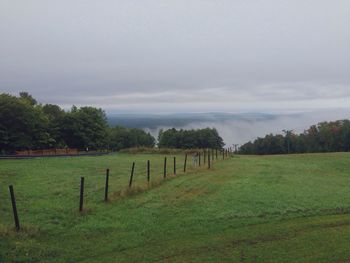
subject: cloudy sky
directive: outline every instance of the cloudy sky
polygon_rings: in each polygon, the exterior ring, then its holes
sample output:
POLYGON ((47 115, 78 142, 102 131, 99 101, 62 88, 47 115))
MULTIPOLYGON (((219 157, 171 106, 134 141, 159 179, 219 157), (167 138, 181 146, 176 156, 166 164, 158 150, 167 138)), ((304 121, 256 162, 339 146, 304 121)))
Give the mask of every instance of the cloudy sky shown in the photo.
POLYGON ((65 107, 72 105, 93 105, 102 107, 110 112, 194 112, 217 111, 242 112, 279 112, 321 109, 350 108, 350 0, 222 0, 218 1, 200 0, 103 0, 68 0, 53 1, 41 0, 0 0, 0 91, 15 94, 23 90, 28 91, 42 102, 59 104, 65 107))

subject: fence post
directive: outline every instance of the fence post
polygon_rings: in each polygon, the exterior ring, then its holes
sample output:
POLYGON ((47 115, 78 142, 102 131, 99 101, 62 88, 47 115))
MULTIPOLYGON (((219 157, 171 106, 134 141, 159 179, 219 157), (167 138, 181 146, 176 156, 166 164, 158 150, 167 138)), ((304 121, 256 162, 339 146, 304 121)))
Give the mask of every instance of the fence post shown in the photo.
POLYGON ((204 148, 203 153, 203 161, 205 165, 206 163, 206 151, 204 148))
POLYGON ((211 149, 211 153, 212 161, 214 161, 214 149, 211 149))
POLYGON ((201 152, 198 152, 199 164, 199 168, 201 165, 201 152))
POLYGON ((129 189, 132 185, 133 179, 134 174, 135 162, 133 162, 131 172, 129 183, 129 189))
POLYGON ((184 174, 186 172, 187 158, 187 153, 185 154, 184 167, 184 174))
POLYGON ((174 175, 176 175, 176 158, 174 155, 174 175))
POLYGON ((81 177, 80 186, 80 196, 79 209, 80 213, 83 209, 84 197, 84 177, 81 177))
POLYGON ((216 161, 218 158, 218 152, 217 148, 215 149, 216 161))
POLYGON ((164 171, 163 178, 166 179, 166 175, 167 171, 166 172, 167 164, 167 157, 165 157, 164 160, 164 171))
POLYGON ((150 180, 150 162, 148 159, 147 164, 147 182, 151 181, 150 180))
POLYGON ((104 201, 107 202, 108 200, 108 195, 109 179, 109 169, 106 169, 106 174, 105 189, 105 196, 104 201))
POLYGON ((212 168, 211 167, 210 153, 209 149, 208 151, 208 169, 212 168))
POLYGON ((12 184, 11 186, 10 184, 9 188, 11 199, 13 211, 14 218, 16 231, 19 231, 20 230, 20 226, 17 210, 15 196, 13 188, 12 184))

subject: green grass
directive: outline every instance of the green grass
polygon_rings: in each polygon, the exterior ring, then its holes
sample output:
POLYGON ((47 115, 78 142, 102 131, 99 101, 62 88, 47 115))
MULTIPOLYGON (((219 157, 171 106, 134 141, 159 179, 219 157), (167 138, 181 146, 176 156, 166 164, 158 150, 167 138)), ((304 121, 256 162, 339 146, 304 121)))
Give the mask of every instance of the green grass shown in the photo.
MULTIPOLYGON (((163 181, 163 155, 153 154, 123 154, 95 157, 61 158, 44 158, 28 160, 0 160, 0 262, 350 262, 350 154, 346 153, 279 156, 237 156, 228 160, 214 162, 213 170, 201 169, 190 169, 186 174, 182 174, 183 156, 178 154, 178 177, 172 175, 172 155, 168 156, 169 180, 163 181), (22 229, 18 234, 14 231, 12 213, 8 190, 9 183, 14 185, 22 229), (80 176, 85 176, 86 189, 85 210, 81 215, 78 211, 80 176), (110 168, 110 203, 103 203, 105 172, 106 167, 110 168), (136 161, 136 175, 132 192, 127 190, 130 171, 132 161, 136 161), (146 162, 150 158, 152 165, 152 185, 146 184, 146 162)), ((191 167, 191 158, 187 161, 191 167)))

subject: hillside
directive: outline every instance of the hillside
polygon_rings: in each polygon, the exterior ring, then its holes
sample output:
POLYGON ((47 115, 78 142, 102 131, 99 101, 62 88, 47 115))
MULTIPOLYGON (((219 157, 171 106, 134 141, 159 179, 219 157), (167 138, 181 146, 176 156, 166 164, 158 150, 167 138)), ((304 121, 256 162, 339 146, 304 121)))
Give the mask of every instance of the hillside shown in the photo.
POLYGON ((275 115, 263 113, 238 113, 240 114, 217 112, 208 112, 206 113, 188 113, 166 114, 114 114, 112 113, 108 114, 108 121, 111 126, 119 125, 132 128, 142 128, 155 129, 161 127, 183 127, 187 125, 194 125, 202 123, 212 123, 214 124, 231 121, 264 121, 273 120, 283 115, 275 115))
MULTIPOLYGON (((172 175, 172 156, 168 156, 168 180, 163 180, 163 156, 142 154, 137 155, 121 154, 97 157, 57 158, 42 158, 30 160, 0 160, 0 262, 346 262, 350 261, 350 190, 350 153, 337 153, 331 154, 289 155, 277 156, 236 156, 224 161, 215 161, 211 170, 190 168, 186 174, 182 172, 183 156, 178 154, 177 177, 172 175), (14 185, 22 230, 17 234, 13 229, 13 220, 8 188, 9 183, 14 185), (82 214, 78 213, 80 176, 85 176, 85 209, 82 214), (110 168, 110 203, 103 202, 106 167, 110 168), (134 160, 136 164, 133 191, 127 193, 131 164, 134 160), (145 163, 151 159, 151 180, 154 185, 147 190, 145 163)), ((188 162, 189 168, 193 161, 189 158, 188 162)))

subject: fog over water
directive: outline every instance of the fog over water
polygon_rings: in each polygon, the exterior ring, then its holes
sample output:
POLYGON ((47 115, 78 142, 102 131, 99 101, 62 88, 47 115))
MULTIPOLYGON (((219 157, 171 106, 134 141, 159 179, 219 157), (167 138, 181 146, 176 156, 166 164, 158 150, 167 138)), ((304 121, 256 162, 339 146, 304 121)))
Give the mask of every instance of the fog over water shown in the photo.
POLYGON ((135 127, 142 128, 151 133, 156 139, 161 128, 165 130, 170 128, 185 129, 193 129, 210 127, 216 128, 227 146, 232 146, 232 144, 241 144, 265 135, 271 133, 282 133, 283 129, 293 130, 297 133, 302 132, 310 126, 323 121, 332 121, 342 119, 350 119, 350 109, 338 109, 336 110, 322 110, 296 113, 276 114, 248 113, 243 114, 211 113, 187 114, 163 115, 140 115, 136 114, 128 115, 114 115, 110 116, 110 122, 114 125, 118 124, 130 127, 135 127))

